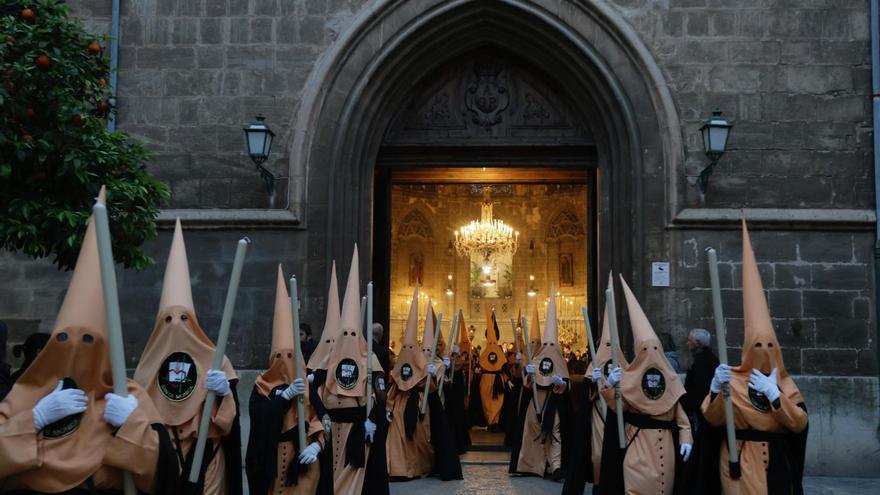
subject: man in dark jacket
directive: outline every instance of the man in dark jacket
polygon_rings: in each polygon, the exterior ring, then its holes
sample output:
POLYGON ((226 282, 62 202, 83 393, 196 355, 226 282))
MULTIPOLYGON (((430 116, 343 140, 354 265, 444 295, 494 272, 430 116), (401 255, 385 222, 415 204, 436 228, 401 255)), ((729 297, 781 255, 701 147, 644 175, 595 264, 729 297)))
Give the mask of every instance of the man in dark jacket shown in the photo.
POLYGON ((707 330, 700 328, 694 328, 688 335, 687 344, 693 358, 693 363, 687 372, 684 385, 686 394, 682 402, 685 411, 691 422, 692 430, 696 431, 699 427, 698 421, 700 406, 709 391, 714 372, 719 363, 717 358, 710 348, 711 336, 707 330))

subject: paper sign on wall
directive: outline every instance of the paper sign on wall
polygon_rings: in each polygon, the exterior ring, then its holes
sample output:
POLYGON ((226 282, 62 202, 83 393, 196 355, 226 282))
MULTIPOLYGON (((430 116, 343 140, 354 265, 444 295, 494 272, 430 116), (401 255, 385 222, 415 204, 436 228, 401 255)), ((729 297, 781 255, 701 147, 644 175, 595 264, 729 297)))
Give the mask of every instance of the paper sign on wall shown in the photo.
POLYGON ((652 286, 657 287, 670 287, 670 262, 652 262, 652 286))

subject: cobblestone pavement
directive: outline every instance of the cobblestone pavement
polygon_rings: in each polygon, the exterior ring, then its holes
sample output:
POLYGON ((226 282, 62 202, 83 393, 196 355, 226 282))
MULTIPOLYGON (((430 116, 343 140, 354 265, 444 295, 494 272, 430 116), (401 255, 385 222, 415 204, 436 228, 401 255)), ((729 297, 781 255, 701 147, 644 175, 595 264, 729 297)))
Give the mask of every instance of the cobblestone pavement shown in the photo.
MULTIPOLYGON (((441 482, 435 479, 428 479, 391 483, 391 495, 440 495, 463 494, 500 495, 522 495, 559 494, 563 484, 532 477, 510 477, 506 471, 506 466, 494 464, 481 464, 477 465, 464 465, 464 480, 460 481, 441 482)), ((833 478, 809 477, 805 479, 805 495, 859 495, 873 493, 880 493, 880 479, 833 478)), ((589 489, 584 492, 590 494, 589 489)))

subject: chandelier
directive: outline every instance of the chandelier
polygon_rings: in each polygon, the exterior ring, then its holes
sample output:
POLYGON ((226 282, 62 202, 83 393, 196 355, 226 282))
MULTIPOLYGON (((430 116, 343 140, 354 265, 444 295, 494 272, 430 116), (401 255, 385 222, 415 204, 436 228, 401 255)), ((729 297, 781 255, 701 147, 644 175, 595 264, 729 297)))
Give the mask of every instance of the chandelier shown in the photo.
POLYGON ((460 256, 479 256, 482 260, 482 270, 486 276, 483 285, 493 285, 488 282, 494 282, 490 276, 492 264, 497 256, 503 254, 513 254, 517 251, 519 233, 502 221, 493 217, 493 204, 491 200, 491 191, 489 186, 483 186, 484 194, 481 210, 481 220, 474 220, 455 231, 455 248, 460 256))

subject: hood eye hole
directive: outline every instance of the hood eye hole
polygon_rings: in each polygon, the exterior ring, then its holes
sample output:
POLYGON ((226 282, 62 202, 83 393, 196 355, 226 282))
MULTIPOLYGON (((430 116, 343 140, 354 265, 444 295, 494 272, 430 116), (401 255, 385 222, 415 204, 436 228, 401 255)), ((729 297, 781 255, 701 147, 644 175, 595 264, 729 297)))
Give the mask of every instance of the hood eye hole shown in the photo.
POLYGON ((292 358, 292 353, 287 353, 287 357, 290 358, 292 358))
POLYGON ((276 358, 280 358, 281 357, 281 353, 276 353, 276 358))
POLYGON ((325 340, 325 343, 330 343, 330 339, 326 339, 328 340, 325 340))
POLYGON ((772 343, 768 343, 767 346, 768 348, 772 348, 773 346, 773 344, 772 343))
POLYGON ((181 321, 187 321, 188 319, 188 315, 184 314, 183 313, 180 317, 181 321))
POLYGON ((657 350, 658 349, 657 346, 654 346, 654 350, 657 350))
POLYGON ((56 335, 56 340, 60 342, 64 342, 67 341, 68 337, 68 335, 66 332, 62 332, 56 335))
POLYGON ((167 315, 165 318, 165 322, 168 323, 170 323, 172 321, 172 317, 171 315, 167 315))
POLYGON ((88 334, 84 334, 82 337, 83 342, 87 344, 90 344, 94 342, 94 338, 92 335, 88 334))
POLYGON ((755 346, 757 348, 763 348, 762 343, 758 342, 760 343, 756 343, 755 346))

